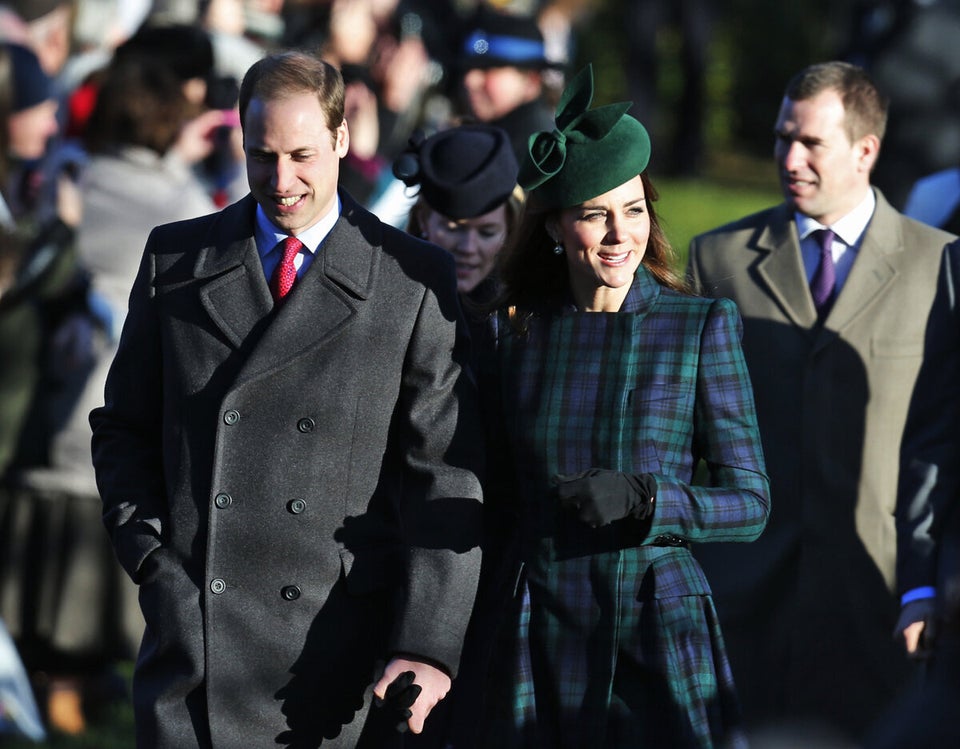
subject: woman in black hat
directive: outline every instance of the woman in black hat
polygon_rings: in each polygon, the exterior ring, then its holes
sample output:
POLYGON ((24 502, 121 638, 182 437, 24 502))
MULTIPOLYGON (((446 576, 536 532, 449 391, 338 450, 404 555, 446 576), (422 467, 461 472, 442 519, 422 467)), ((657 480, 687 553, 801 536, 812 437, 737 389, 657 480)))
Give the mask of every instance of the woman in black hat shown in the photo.
POLYGON ((671 249, 653 210, 656 194, 646 171, 651 151, 648 133, 622 103, 591 109, 594 81, 589 67, 574 78, 560 99, 554 128, 533 135, 517 180, 527 192, 526 211, 516 238, 504 251, 495 333, 481 349, 480 384, 491 432, 483 507, 503 540, 488 539, 484 560, 487 584, 500 579, 502 595, 478 600, 474 622, 500 618, 499 634, 489 652, 490 674, 476 731, 485 746, 584 749, 588 747, 743 747, 744 741, 735 689, 708 582, 690 549, 695 542, 751 542, 765 528, 770 502, 751 384, 740 344, 740 318, 733 302, 693 297, 672 268, 671 249), (702 463, 703 480, 693 480, 702 463))
POLYGON ((443 130, 427 138, 417 133, 412 137, 407 148, 394 164, 394 174, 408 186, 419 188, 418 197, 408 216, 407 231, 442 247, 453 255, 456 263, 458 290, 472 308, 491 300, 497 291, 496 268, 499 253, 518 225, 523 202, 523 192, 517 185, 518 166, 506 133, 499 128, 481 124, 470 124, 443 130))

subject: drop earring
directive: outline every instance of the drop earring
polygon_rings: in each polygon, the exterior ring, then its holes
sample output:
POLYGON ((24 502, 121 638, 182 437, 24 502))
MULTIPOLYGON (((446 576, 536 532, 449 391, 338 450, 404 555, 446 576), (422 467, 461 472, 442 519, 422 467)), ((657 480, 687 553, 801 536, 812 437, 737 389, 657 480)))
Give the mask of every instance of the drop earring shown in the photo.
POLYGON ((557 241, 555 245, 552 250, 553 254, 560 256, 564 253, 564 248, 561 242, 557 241))

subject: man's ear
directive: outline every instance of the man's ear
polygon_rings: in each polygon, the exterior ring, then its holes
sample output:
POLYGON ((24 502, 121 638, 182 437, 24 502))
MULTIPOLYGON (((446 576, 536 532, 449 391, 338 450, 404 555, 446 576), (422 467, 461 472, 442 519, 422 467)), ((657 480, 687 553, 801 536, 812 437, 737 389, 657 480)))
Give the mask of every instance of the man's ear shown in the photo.
POLYGON ((349 129, 345 118, 338 127, 335 132, 334 150, 340 158, 345 158, 349 149, 349 129))
POLYGON ((870 173, 876 164, 880 149, 880 140, 876 135, 870 134, 863 137, 857 142, 858 156, 858 162, 862 170, 870 173))

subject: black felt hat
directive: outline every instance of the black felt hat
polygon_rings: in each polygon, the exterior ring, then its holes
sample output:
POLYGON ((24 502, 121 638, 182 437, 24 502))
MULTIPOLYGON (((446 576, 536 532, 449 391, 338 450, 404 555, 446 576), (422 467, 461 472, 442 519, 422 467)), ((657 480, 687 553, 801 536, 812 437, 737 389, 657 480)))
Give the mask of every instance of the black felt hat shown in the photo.
POLYGON ((553 67, 552 63, 546 58, 544 37, 534 17, 497 12, 482 5, 472 18, 462 39, 458 61, 461 71, 479 68, 509 67, 538 70, 553 67))
POLYGON ((488 213, 507 201, 517 185, 518 164, 506 132, 500 128, 481 124, 468 124, 441 131, 427 138, 418 133, 413 136, 406 151, 396 161, 393 168, 395 176, 409 186, 419 185, 421 195, 431 208, 452 219, 473 218, 488 213))

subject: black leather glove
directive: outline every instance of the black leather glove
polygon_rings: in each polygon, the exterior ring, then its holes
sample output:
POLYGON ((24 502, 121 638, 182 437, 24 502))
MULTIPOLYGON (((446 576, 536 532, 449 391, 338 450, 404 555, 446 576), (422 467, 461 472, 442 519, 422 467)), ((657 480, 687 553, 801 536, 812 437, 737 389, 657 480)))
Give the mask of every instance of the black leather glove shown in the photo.
POLYGON ((553 481, 557 487, 561 506, 575 510, 579 519, 591 527, 599 527, 629 516, 639 520, 647 519, 653 513, 657 484, 653 474, 632 474, 602 469, 590 469, 579 473, 554 476, 553 481))
POLYGON ((391 714, 389 718, 391 721, 396 720, 396 730, 402 733, 408 730, 408 720, 413 715, 410 709, 422 691, 421 686, 414 683, 415 675, 413 671, 404 671, 387 686, 383 699, 374 695, 373 702, 376 707, 385 709, 391 714))

